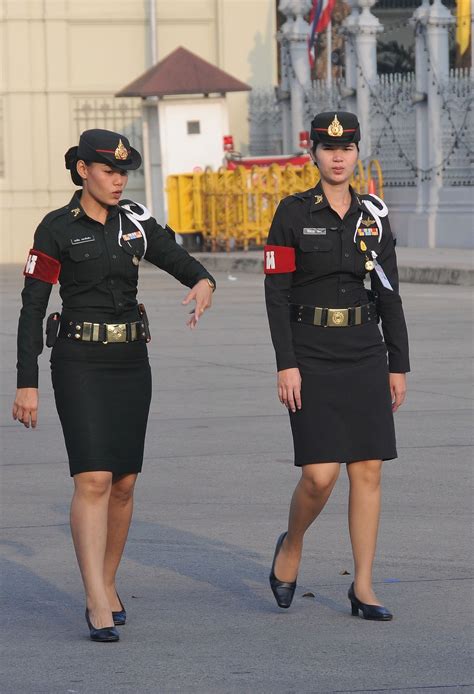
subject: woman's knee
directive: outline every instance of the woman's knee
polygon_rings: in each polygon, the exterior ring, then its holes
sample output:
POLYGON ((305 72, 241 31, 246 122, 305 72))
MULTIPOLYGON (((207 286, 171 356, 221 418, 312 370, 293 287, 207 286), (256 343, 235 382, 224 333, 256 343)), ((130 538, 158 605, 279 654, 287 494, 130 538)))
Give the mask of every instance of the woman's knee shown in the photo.
POLYGON ((112 475, 110 472, 102 471, 92 471, 77 474, 74 476, 75 492, 81 495, 93 498, 99 498, 110 493, 112 482, 112 475))
POLYGON ((339 475, 340 466, 337 462, 333 464, 317 464, 304 466, 302 472, 302 481, 307 492, 312 496, 319 496, 322 494, 329 494, 334 486, 339 475))
POLYGON ((348 474, 351 482, 362 484, 369 487, 377 487, 381 484, 382 464, 382 460, 366 460, 350 463, 347 467, 348 474))
POLYGON ((111 490, 111 496, 117 501, 123 503, 127 503, 133 496, 134 489, 137 475, 133 474, 134 475, 127 475, 114 479, 111 490))

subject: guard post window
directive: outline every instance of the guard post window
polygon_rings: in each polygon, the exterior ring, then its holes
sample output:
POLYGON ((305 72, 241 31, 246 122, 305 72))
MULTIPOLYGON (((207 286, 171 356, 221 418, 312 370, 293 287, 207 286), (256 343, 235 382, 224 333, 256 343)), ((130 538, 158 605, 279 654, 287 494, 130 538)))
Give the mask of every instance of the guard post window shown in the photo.
POLYGON ((189 135, 200 134, 200 121, 187 121, 187 134, 189 135))

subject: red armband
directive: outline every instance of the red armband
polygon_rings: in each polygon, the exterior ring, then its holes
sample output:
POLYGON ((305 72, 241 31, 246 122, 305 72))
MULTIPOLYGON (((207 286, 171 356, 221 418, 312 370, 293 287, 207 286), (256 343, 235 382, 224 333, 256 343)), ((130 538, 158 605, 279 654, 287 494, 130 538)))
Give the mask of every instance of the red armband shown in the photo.
POLYGON ((23 273, 25 276, 40 280, 52 284, 56 284, 58 280, 61 268, 61 263, 56 259, 40 251, 31 248, 23 273))
POLYGON ((296 268, 295 261, 295 249, 292 247, 270 245, 264 246, 264 274, 272 274, 294 272, 296 268))

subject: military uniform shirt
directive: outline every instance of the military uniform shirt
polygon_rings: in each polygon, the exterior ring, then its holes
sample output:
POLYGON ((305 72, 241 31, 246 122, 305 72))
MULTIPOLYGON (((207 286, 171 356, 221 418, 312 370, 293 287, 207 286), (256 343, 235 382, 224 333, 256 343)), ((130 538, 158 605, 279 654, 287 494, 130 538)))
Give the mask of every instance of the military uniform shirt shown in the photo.
MULTIPOLYGON (((287 197, 280 202, 273 219, 267 241, 268 245, 294 248, 296 268, 294 272, 267 274, 265 278, 265 294, 272 340, 276 352, 277 370, 298 367, 294 349, 288 303, 329 308, 345 308, 367 304, 368 298, 364 285, 366 256, 357 248, 354 238, 357 223, 362 213, 361 227, 365 244, 369 253, 373 250, 377 253, 377 260, 382 267, 393 289, 385 288, 375 270, 370 273, 371 289, 379 294, 377 305, 388 355, 389 370, 393 373, 404 373, 409 371, 408 337, 398 285, 398 272, 393 238, 387 216, 382 219, 383 231, 381 239, 374 220, 361 202, 371 196, 359 196, 351 189, 351 205, 343 219, 331 208, 319 183, 315 188, 287 197)), ((355 328, 324 328, 324 330, 335 330, 339 339, 344 340, 344 332, 355 328)), ((315 328, 314 339, 318 339, 317 331, 323 328, 315 328)))
MULTIPOLYGON (((133 213, 135 203, 124 199, 119 205, 110 207, 105 225, 88 217, 80 205, 80 191, 77 191, 67 206, 47 214, 35 232, 33 248, 60 263, 59 283, 63 317, 73 315, 78 320, 97 322, 121 323, 138 320, 137 305, 138 259, 144 258, 172 275, 186 286, 192 287, 201 279, 213 279, 203 266, 174 241, 173 232, 160 226, 152 216, 141 222, 146 238, 126 215, 122 205, 129 204, 133 213), (119 214, 121 218, 122 236, 119 243, 119 214)), ((27 276, 22 294, 23 307, 20 314, 18 334, 18 387, 38 387, 38 370, 37 359, 43 348, 42 325, 52 287, 52 283, 27 276)), ((136 206, 137 215, 142 213, 142 208, 136 206)))

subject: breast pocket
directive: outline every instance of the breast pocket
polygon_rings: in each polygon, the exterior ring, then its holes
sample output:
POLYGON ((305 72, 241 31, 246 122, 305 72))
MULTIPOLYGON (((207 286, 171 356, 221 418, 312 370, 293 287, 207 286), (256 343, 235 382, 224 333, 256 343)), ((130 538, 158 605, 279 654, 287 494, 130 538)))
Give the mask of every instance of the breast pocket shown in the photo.
POLYGON ((299 253, 299 264, 301 269, 306 272, 317 273, 324 272, 330 268, 333 260, 332 253, 333 247, 333 243, 332 239, 320 237, 302 236, 299 241, 298 245, 299 253))
POLYGON ((357 246, 354 250, 354 266, 355 274, 359 276, 364 276, 368 272, 365 267, 367 260, 372 260, 373 258, 371 251, 375 251, 377 255, 380 251, 380 245, 377 237, 364 236, 363 239, 367 248, 367 252, 361 252, 359 249, 359 236, 357 239, 357 246))
POLYGON ((131 273, 137 273, 139 262, 143 257, 145 252, 145 246, 143 237, 142 236, 135 238, 126 240, 122 240, 122 255, 127 274, 131 273))
POLYGON ((92 243, 86 243, 71 247, 67 253, 71 262, 72 270, 72 274, 74 281, 79 283, 92 282, 96 280, 101 280, 103 276, 103 265, 102 250, 96 242, 92 243))

